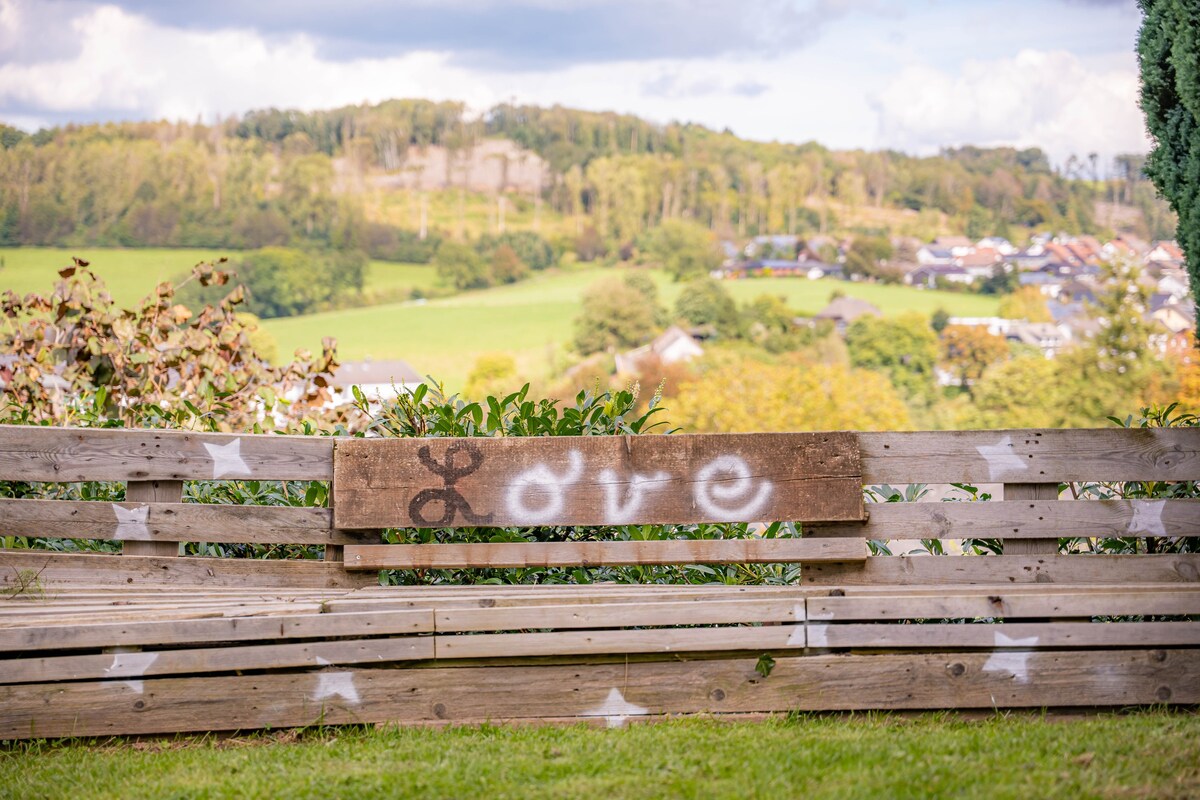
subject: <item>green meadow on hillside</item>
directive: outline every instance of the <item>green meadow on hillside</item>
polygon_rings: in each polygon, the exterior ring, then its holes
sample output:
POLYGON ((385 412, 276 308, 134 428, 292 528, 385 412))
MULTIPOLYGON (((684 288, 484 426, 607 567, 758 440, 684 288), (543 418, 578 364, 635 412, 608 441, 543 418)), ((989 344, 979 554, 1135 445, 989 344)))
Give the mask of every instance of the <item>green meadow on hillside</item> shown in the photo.
MULTIPOLYGON (((438 300, 394 303, 266 321, 265 326, 277 339, 281 356, 300 348, 318 350, 323 336, 334 336, 343 360, 403 358, 424 374, 430 374, 453 388, 461 386, 478 355, 489 352, 506 352, 516 357, 520 374, 530 378, 546 375, 570 341, 583 290, 604 276, 625 274, 625 268, 593 268, 536 274, 522 283, 469 292, 438 300)), ((78 248, 1 248, 0 290, 11 289, 19 293, 51 291, 58 270, 69 265, 72 254, 90 261, 119 303, 133 303, 160 282, 186 273, 193 264, 225 255, 236 261, 238 253, 199 249, 123 249, 82 247, 78 248)), ((958 316, 994 315, 999 301, 990 296, 918 290, 902 286, 788 278, 733 280, 723 284, 735 299, 744 303, 762 294, 782 295, 799 314, 813 314, 826 305, 835 290, 874 303, 888 316, 914 310, 927 315, 940 307, 958 316)), ((429 289, 437 285, 434 270, 430 266, 372 261, 367 273, 366 290, 400 295, 414 288, 429 289)), ((664 273, 651 269, 662 302, 670 309, 682 288, 664 273)))
MULTIPOLYGON (((74 248, 0 248, 3 266, 0 270, 0 291, 10 289, 22 295, 31 292, 48 293, 57 279, 57 272, 72 263, 72 255, 89 261, 93 270, 104 280, 117 303, 132 303, 149 293, 160 282, 186 275, 193 265, 202 261, 212 261, 224 256, 235 262, 240 254, 235 250, 209 249, 140 248, 130 249, 81 246, 74 248)), ((431 289, 436 283, 435 271, 427 265, 371 261, 368 269, 365 290, 381 292, 406 292, 414 288, 431 289)))
MULTIPOLYGON (((537 275, 519 284, 464 293, 456 296, 422 303, 407 302, 267 321, 266 327, 277 339, 282 354, 300 347, 316 350, 322 336, 336 336, 343 359, 404 358, 423 374, 430 374, 453 388, 461 386, 479 353, 505 352, 515 356, 520 373, 527 377, 544 375, 573 335, 573 320, 579 314, 581 293, 592 283, 606 275, 623 273, 618 269, 593 268, 579 271, 537 275)), ((928 314, 940 307, 961 316, 994 315, 999 302, 993 297, 917 290, 907 287, 782 278, 732 281, 724 284, 740 303, 765 293, 783 295, 799 314, 819 312, 836 290, 875 303, 887 316, 912 311, 928 314)), ((660 271, 651 271, 663 302, 670 308, 682 288, 660 271)))

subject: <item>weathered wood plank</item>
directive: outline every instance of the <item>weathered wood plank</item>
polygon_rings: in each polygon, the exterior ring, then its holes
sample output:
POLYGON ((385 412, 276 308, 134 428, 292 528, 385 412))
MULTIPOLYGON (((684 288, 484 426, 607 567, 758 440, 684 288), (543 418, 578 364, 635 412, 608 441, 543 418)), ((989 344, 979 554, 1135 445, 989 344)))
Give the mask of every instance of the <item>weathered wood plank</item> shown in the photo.
POLYGON ((405 669, 355 669, 245 676, 147 679, 136 689, 123 681, 35 684, 0 687, 0 738, 98 736, 292 726, 312 724, 478 722, 570 717, 602 720, 614 727, 632 718, 659 714, 732 713, 809 710, 1110 706, 1200 702, 1200 649, 1036 651, 1020 657, 1021 676, 1013 673, 1016 661, 993 662, 991 653, 853 655, 780 658, 766 680, 755 671, 757 658, 574 665, 405 669))
POLYGON ((341 564, 309 560, 268 560, 233 558, 156 557, 61 553, 51 551, 0 549, 0 589, 16 591, 24 585, 25 591, 35 595, 60 585, 89 584, 113 584, 134 587, 147 585, 324 588, 356 588, 377 583, 376 576, 360 573, 348 573, 341 564))
POLYGON ((174 431, 85 429, 0 425, 0 480, 67 482, 98 480, 190 480, 251 478, 266 480, 329 480, 332 476, 333 438, 325 437, 263 435, 231 435, 174 431))
POLYGON ((820 561, 863 561, 867 556, 866 540, 838 539, 752 539, 730 540, 679 540, 402 545, 353 545, 345 547, 345 566, 347 570, 474 568, 501 568, 543 566, 599 566, 689 564, 770 563, 820 561))
MULTIPOLYGON (((1014 501, 1050 501, 1057 500, 1059 493, 1059 483, 1012 483, 1004 485, 1003 491, 1005 500, 1014 501)), ((1058 538, 1049 537, 1045 538, 1032 538, 1004 541, 1004 554, 1013 555, 1052 554, 1060 552, 1058 538)), ((1145 506, 1142 508, 1154 508, 1157 506, 1145 506)))
POLYGON ((400 439, 340 440, 335 450, 334 519, 337 528, 476 526, 575 525, 617 525, 633 523, 686 523, 773 520, 862 520, 861 470, 855 433, 791 433, 613 437, 559 437, 404 440, 400 439))
POLYGON ((812 597, 807 600, 807 613, 811 619, 824 620, 983 618, 1080 617, 1138 615, 1183 615, 1200 614, 1200 587, 1185 587, 1169 592, 1123 593, 1058 593, 1048 590, 1044 593, 984 594, 947 588, 943 596, 894 597, 885 595, 812 597))
MULTIPOLYGON (((126 500, 134 506, 152 502, 181 503, 183 498, 183 482, 174 480, 128 481, 126 488, 126 500)), ((124 555, 172 557, 180 555, 178 543, 170 541, 157 541, 152 537, 135 536, 122 542, 122 551, 124 555)), ((140 533, 143 528, 138 524, 143 512, 124 509, 118 513, 116 506, 112 508, 116 532, 131 532, 140 533)), ((13 510, 0 508, 0 513, 6 510, 13 510)))
POLYGON ((865 483, 1023 483, 1080 481, 1193 480, 1200 474, 1200 428, 1109 429, 892 432, 859 434, 865 483))
POLYGON ((668 628, 633 630, 593 630, 535 633, 511 633, 464 635, 435 635, 435 652, 438 659, 467 658, 528 657, 622 653, 675 653, 761 650, 766 651, 805 647, 805 627, 802 623, 763 627, 668 628))
POLYGON ((1163 536, 1167 537, 1200 536, 1200 500, 1050 500, 962 502, 874 503, 866 506, 870 518, 865 524, 843 523, 805 527, 805 536, 881 539, 955 539, 970 538, 1037 539, 1163 536))
POLYGON ((1000 625, 929 624, 913 625, 873 624, 825 624, 810 622, 805 626, 809 648, 907 648, 940 649, 962 648, 1031 649, 1084 647, 1141 647, 1200 646, 1200 622, 1182 622, 1090 623, 1086 622, 1008 623, 1000 625))
POLYGON ((0 652, 15 653, 27 650, 45 650, 142 645, 158 645, 308 638, 410 634, 433 631, 433 610, 390 610, 352 613, 285 614, 270 616, 247 616, 168 621, 143 621, 74 625, 32 625, 27 627, 0 629, 0 652))
POLYGON ((22 500, 0 499, 0 531, 3 535, 115 540, 125 542, 160 542, 171 548, 171 543, 191 541, 239 543, 341 544, 378 541, 377 535, 366 532, 342 531, 331 528, 332 512, 325 508, 202 504, 175 502, 136 502, 112 503, 90 501, 22 500))
POLYGON ((1089 555, 1075 554, 1035 556, 874 556, 859 565, 815 562, 804 566, 801 579, 808 586, 946 584, 1051 583, 1108 584, 1200 581, 1200 554, 1150 555, 1089 555))
POLYGON ((590 604, 446 608, 440 605, 435 611, 436 632, 491 631, 550 628, 610 628, 617 627, 745 623, 750 622, 804 622, 804 597, 799 597, 762 600, 727 600, 708 598, 702 602, 682 601, 605 602, 590 604))
POLYGON ((432 659, 434 655, 434 638, 429 636, 404 636, 392 638, 309 642, 293 644, 278 644, 70 656, 57 656, 0 660, 0 684, 13 684, 55 681, 129 679, 137 680, 164 675, 197 674, 263 669, 273 669, 371 663, 382 664, 391 662, 432 659))

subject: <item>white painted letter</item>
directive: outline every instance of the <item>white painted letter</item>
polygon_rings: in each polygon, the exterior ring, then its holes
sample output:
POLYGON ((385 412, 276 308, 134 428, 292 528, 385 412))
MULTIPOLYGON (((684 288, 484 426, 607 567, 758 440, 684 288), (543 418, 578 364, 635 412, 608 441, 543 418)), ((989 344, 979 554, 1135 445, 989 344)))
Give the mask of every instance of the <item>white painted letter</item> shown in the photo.
POLYGON ((564 492, 566 487, 577 482, 582 475, 584 467, 581 453, 575 449, 568 453, 569 469, 561 475, 554 474, 545 464, 540 464, 519 475, 508 487, 506 498, 509 514, 527 524, 536 524, 549 521, 562 512, 564 504, 564 492), (537 507, 527 506, 524 499, 525 492, 535 488, 543 504, 537 507))
POLYGON ((752 517, 766 502, 773 488, 770 482, 764 481, 755 489, 753 477, 745 460, 737 456, 727 455, 716 458, 700 470, 695 479, 694 494, 695 501, 706 514, 717 521, 729 521, 748 522, 753 521, 752 517))
POLYGON ((598 477, 604 483, 605 495, 605 516, 607 524, 618 525, 633 521, 643 501, 645 492, 650 490, 663 488, 660 484, 670 479, 669 474, 660 471, 651 475, 633 474, 629 481, 629 488, 624 503, 621 497, 621 484, 615 470, 605 468, 598 477))

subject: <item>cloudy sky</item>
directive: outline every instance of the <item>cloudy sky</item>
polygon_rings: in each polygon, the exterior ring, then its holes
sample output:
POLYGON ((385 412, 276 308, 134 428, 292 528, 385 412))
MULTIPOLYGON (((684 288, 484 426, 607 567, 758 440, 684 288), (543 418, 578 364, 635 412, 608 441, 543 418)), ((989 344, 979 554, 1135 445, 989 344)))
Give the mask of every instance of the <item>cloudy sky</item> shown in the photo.
POLYGON ((1148 148, 1137 100, 1135 41, 1140 18, 1134 0, 337 0, 123 0, 106 4, 82 0, 0 0, 0 120, 28 129, 55 124, 120 119, 207 119, 267 106, 313 109, 399 96, 462 100, 478 111, 505 100, 637 113, 654 120, 690 120, 753 138, 800 142, 814 139, 835 148, 886 147, 924 154, 957 144, 1041 146, 1059 163, 1073 153, 1110 155, 1148 148))

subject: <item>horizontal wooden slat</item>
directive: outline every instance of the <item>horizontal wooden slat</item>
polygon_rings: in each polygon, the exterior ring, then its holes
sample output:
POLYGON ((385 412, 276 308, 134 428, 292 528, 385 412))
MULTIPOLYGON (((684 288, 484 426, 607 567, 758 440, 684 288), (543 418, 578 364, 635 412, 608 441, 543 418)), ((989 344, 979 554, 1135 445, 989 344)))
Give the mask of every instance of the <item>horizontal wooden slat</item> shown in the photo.
POLYGON ((800 624, 759 627, 676 628, 629 630, 575 631, 537 633, 514 633, 436 636, 435 652, 438 659, 457 658, 495 658, 622 653, 674 653, 755 650, 770 651, 805 647, 804 625, 800 624))
POLYGON ((324 724, 476 722, 556 718, 602 719, 612 727, 633 718, 657 714, 726 713, 808 710, 1110 706, 1200 702, 1200 649, 1106 651, 1036 651, 1020 659, 1021 677, 1012 674, 1013 661, 996 664, 991 653, 852 655, 779 658, 767 679, 755 672, 757 658, 571 665, 322 671, 244 676, 147 679, 135 688, 120 680, 73 683, 47 683, 0 687, 0 738, 99 736, 324 724))
POLYGON ((227 505, 184 503, 111 503, 88 501, 22 500, 0 499, 0 535, 129 541, 177 541, 277 544, 347 544, 378 540, 377 533, 331 530, 332 512, 324 508, 227 505))
POLYGON ((25 650, 44 650, 141 645, 157 645, 331 637, 344 637, 419 633, 433 631, 432 610, 395 610, 351 613, 283 614, 269 616, 249 616, 170 621, 132 621, 102 624, 60 625, 35 625, 0 629, 0 652, 15 653, 25 650))
POLYGON ((1073 430, 1022 430, 900 432, 860 433, 864 481, 870 484, 941 483, 1025 483, 1078 481, 1193 480, 1200 476, 1200 428, 1178 428, 1134 429, 1108 428, 1073 430))
POLYGON ((814 563, 804 565, 802 582, 812 586, 865 585, 1044 583, 1114 584, 1200 581, 1200 554, 1144 555, 1069 555, 1022 556, 876 556, 858 564, 814 563))
POLYGON ((611 628, 615 627, 744 623, 749 622, 791 622, 804 620, 804 596, 784 597, 776 599, 758 600, 736 600, 706 599, 702 602, 690 601, 666 602, 650 599, 639 602, 609 602, 564 605, 439 608, 435 613, 437 632, 513 630, 547 628, 611 628))
POLYGON ((865 537, 869 539, 942 539, 987 538, 1022 539, 1028 538, 1169 537, 1200 536, 1200 500, 1083 500, 884 503, 867 504, 869 519, 865 524, 857 523, 805 526, 805 535, 824 537, 865 537))
POLYGON ((746 539, 742 540, 673 540, 594 542, 442 544, 418 545, 353 545, 345 548, 345 565, 348 570, 462 568, 506 568, 540 566, 597 566, 736 563, 769 563, 811 561, 862 561, 867 555, 865 540, 837 539, 746 539))
POLYGON ((262 435, 232 435, 173 431, 86 429, 0 425, 0 480, 67 482, 102 480, 189 480, 253 478, 263 480, 329 480, 332 476, 333 438, 325 437, 262 435))
POLYGON ((134 587, 145 585, 256 587, 335 588, 354 588, 377 583, 376 576, 349 573, 338 563, 309 560, 280 560, 229 558, 161 557, 63 553, 40 550, 2 549, 0 553, 0 590, 16 590, 24 584, 26 591, 35 595, 51 587, 66 585, 91 585, 110 584, 134 587))
POLYGON ((678 524, 772 520, 862 520, 862 481, 856 433, 841 432, 652 436, 514 437, 463 439, 342 439, 336 444, 333 501, 335 526, 341 528, 569 525, 678 524))
POLYGON ((1109 623, 1073 622, 983 624, 825 624, 810 622, 805 626, 809 648, 902 648, 947 649, 960 648, 1037 649, 1083 647, 1145 647, 1200 646, 1200 622, 1155 622, 1109 623))
POLYGON ((978 618, 1081 617, 1131 615, 1183 615, 1200 614, 1200 586, 1181 588, 1172 592, 1072 593, 1056 593, 1049 589, 1044 593, 984 594, 976 592, 965 593, 948 588, 942 596, 905 597, 871 596, 812 597, 807 600, 807 612, 811 619, 826 620, 978 618))
POLYGON ((377 664, 434 658, 434 637, 403 636, 394 638, 243 646, 70 656, 57 656, 0 660, 0 684, 13 684, 54 681, 118 679, 135 680, 165 675, 214 673, 251 670, 372 663, 377 664))

